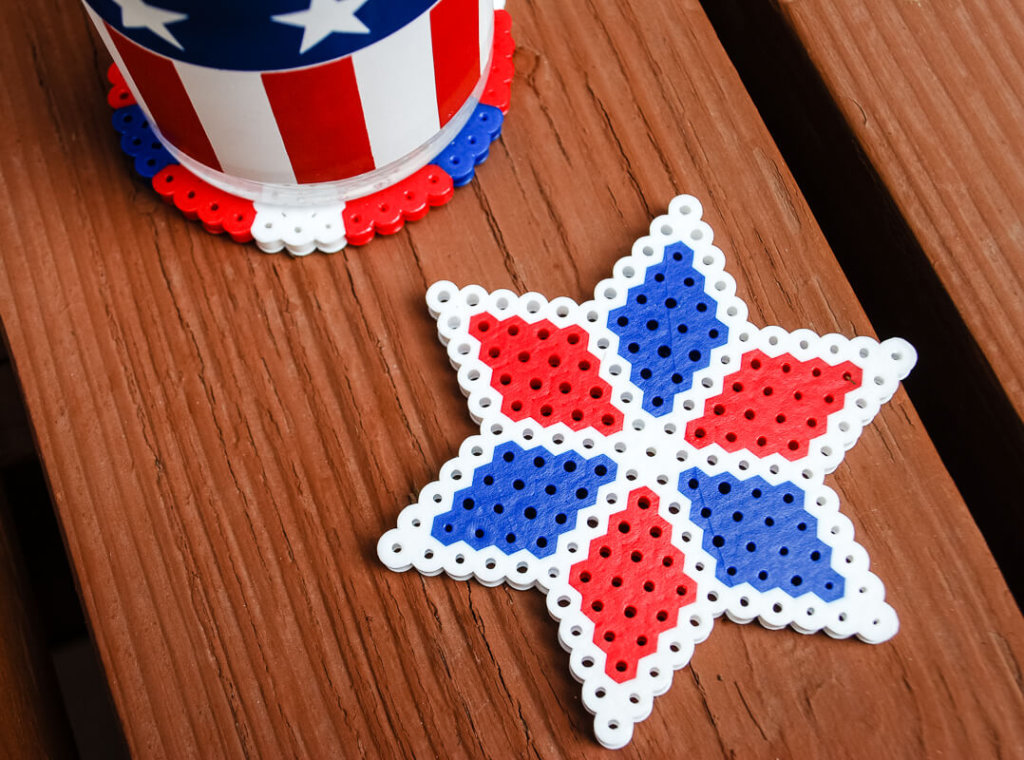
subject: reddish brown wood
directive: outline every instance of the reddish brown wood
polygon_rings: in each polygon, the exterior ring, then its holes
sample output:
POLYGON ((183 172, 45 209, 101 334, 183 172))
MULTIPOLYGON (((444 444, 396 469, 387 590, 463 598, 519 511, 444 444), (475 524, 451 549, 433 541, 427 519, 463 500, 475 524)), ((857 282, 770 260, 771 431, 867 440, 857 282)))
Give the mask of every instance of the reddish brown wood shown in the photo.
MULTIPOLYGON (((80 14, 42 0, 29 16, 15 16, 0 33, 0 55, 8 81, 0 96, 0 210, 6 245, 0 258, 0 308, 87 608, 131 749, 140 757, 287 755, 591 756, 598 751, 541 595, 385 572, 375 559, 375 541, 473 428, 421 298, 428 283, 441 278, 584 297, 677 191, 699 194, 756 320, 822 331, 871 332, 868 324, 698 5, 693 2, 513 3, 519 73, 505 135, 477 180, 447 207, 391 239, 299 261, 265 256, 202 233, 132 180, 108 126, 102 75, 106 63, 80 14)), ((979 755, 1024 752, 1019 664, 1024 626, 980 537, 902 391, 832 478, 904 624, 898 637, 879 647, 720 622, 622 757, 666 755, 979 755)))
POLYGON ((840 4, 810 0, 790 0, 779 5, 780 12, 800 40, 864 150, 952 298, 1020 416, 1024 417, 1024 284, 1024 230, 1021 223, 1024 192, 1024 4, 1017 1, 994 3, 978 0, 941 4, 922 0, 857 0, 840 4))
MULTIPOLYGON (((1024 598, 1024 567, 1019 560, 1019 537, 1024 531, 1024 515, 1018 507, 1016 472, 1024 458, 1024 425, 1009 386, 992 368, 993 345, 982 331, 972 331, 967 315, 975 306, 968 292, 941 275, 944 256, 979 281, 993 273, 968 263, 978 250, 964 251, 961 241, 937 237, 937 226, 915 214, 908 198, 920 181, 965 197, 990 193, 992 180, 984 167, 965 169, 979 158, 981 144, 966 135, 935 153, 930 124, 945 117, 940 111, 906 105, 906 86, 887 87, 889 79, 907 84, 908 67, 924 67, 944 44, 942 37, 928 34, 924 24, 899 25, 890 18, 895 5, 880 3, 868 16, 885 31, 860 30, 859 20, 846 23, 842 45, 833 45, 833 36, 825 32, 837 22, 830 8, 811 2, 717 0, 703 5, 788 163, 863 306, 879 331, 907 336, 919 349, 919 364, 906 386, 926 427, 968 505, 1019 604, 1024 598), (917 135, 914 158, 903 155, 896 163, 878 142, 902 130, 917 135), (909 160, 917 175, 914 186, 900 180, 900 173, 909 160), (896 113, 903 119, 878 131, 879 115, 896 113), (893 67, 895 49, 900 49, 899 66, 893 67), (906 55, 911 48, 928 55, 906 55)), ((978 44, 985 45, 983 24, 957 24, 959 14, 973 12, 968 5, 931 4, 930 9, 957 33, 955 57, 978 44)), ((979 74, 969 85, 993 93, 1013 85, 1012 67, 1004 66, 1005 80, 979 74)), ((983 131, 1000 122, 1000 115, 978 110, 968 127, 983 131)), ((954 69, 923 71, 924 79, 941 74, 953 89, 964 87, 954 69)), ((996 253, 1009 278, 1021 246, 996 253)), ((1011 298, 1000 329, 1012 324, 1021 307, 1011 298)), ((1006 229, 986 229, 984 220, 976 219, 981 237, 1004 234, 1006 229)), ((1012 153, 996 159, 1011 167, 1021 156, 1012 153)), ((838 16, 855 11, 859 4, 844 5, 838 16)), ((931 91, 918 98, 930 103, 931 91)))

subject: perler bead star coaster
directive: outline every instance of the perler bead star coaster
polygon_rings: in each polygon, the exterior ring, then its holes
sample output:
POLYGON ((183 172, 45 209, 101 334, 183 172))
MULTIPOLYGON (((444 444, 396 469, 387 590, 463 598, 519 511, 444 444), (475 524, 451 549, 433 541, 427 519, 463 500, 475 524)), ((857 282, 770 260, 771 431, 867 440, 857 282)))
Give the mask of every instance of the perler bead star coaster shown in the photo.
POLYGON ((899 624, 849 520, 839 512, 838 496, 822 483, 915 363, 915 350, 906 342, 755 327, 748 317, 695 197, 678 197, 586 303, 437 282, 428 292, 427 301, 481 434, 470 438, 378 543, 379 558, 392 570, 408 570, 543 591, 594 723, 596 737, 606 748, 624 747, 641 721, 722 613, 741 624, 757 619, 764 627, 882 642, 896 633, 899 624))

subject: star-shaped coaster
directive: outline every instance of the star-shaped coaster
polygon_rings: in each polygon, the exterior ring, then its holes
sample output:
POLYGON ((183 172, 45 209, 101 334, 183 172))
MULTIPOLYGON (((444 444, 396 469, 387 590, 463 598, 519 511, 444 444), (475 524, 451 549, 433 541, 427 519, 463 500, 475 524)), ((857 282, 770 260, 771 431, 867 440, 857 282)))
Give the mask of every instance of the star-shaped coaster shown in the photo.
POLYGON ((917 355, 907 342, 757 327, 750 323, 696 198, 680 195, 595 290, 594 300, 584 303, 436 282, 426 299, 481 434, 471 437, 377 544, 379 557, 390 569, 423 573, 543 591, 594 723, 596 737, 605 747, 623 747, 672 679, 723 612, 736 622, 760 621, 763 626, 882 642, 896 633, 898 621, 848 519, 840 514, 838 496, 822 483, 913 366, 917 355))

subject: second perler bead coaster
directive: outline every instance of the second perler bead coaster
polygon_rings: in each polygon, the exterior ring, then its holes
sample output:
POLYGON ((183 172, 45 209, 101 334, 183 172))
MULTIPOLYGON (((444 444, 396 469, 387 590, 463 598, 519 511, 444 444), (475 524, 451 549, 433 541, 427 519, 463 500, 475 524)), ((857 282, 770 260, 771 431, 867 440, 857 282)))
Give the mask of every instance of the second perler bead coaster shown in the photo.
POLYGON ((596 737, 607 748, 623 747, 692 653, 722 613, 737 621, 879 643, 895 634, 899 624, 837 498, 823 482, 916 362, 915 350, 901 339, 849 338, 752 325, 695 197, 679 196, 587 302, 436 283, 426 298, 481 433, 469 439, 377 544, 379 557, 390 568, 543 591, 593 723, 596 737))
POLYGON ((111 85, 107 99, 114 111, 112 124, 121 137, 121 149, 131 160, 136 174, 145 179, 165 202, 176 207, 187 219, 199 221, 207 232, 227 235, 239 243, 254 241, 261 251, 274 253, 286 250, 294 256, 304 256, 316 251, 334 253, 350 245, 364 245, 377 236, 398 233, 406 223, 420 220, 433 208, 446 204, 453 196, 454 189, 467 185, 475 177, 476 168, 488 158, 491 144, 500 137, 505 115, 509 111, 515 47, 510 16, 501 0, 496 0, 491 65, 479 103, 458 135, 425 166, 391 186, 355 200, 311 207, 285 207, 238 197, 204 181, 177 161, 155 133, 141 107, 137 104, 116 64, 111 64, 107 75, 111 85))

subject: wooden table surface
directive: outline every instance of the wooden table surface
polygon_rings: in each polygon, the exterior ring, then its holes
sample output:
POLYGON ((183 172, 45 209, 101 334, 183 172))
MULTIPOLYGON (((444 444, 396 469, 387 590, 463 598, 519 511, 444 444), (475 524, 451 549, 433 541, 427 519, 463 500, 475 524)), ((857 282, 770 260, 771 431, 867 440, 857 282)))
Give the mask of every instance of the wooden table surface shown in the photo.
MULTIPOLYGON (((0 94, 0 314, 86 609, 131 750, 138 757, 532 756, 579 757, 601 754, 540 594, 388 572, 376 561, 375 541, 474 429, 422 297, 437 278, 584 298, 677 192, 697 194, 755 323, 872 335, 871 326, 698 2, 663 0, 605 3, 512 2, 518 72, 505 133, 475 181, 446 206, 392 238, 300 260, 258 254, 188 224, 131 176, 110 128, 103 73, 108 61, 79 8, 42 0, 9 16, 0 36, 6 86, 0 94)), ((720 622, 620 756, 1018 756, 1024 753, 1023 621, 977 528, 904 391, 898 392, 827 482, 837 491, 903 623, 897 637, 879 646, 720 622)))
POLYGON ((1024 6, 1020 0, 1000 3, 972 0, 955 3, 897 2, 890 0, 857 0, 836 5, 818 0, 800 0, 782 5, 783 18, 797 34, 911 228, 987 358, 1020 417, 1024 416, 1024 288, 1024 229, 1021 215, 1024 199, 1024 6))
POLYGON ((920 362, 907 387, 922 418, 1020 603, 1024 600, 1024 564, 1018 560, 1024 517, 1015 477, 1024 457, 1024 236, 1020 212, 1024 194, 1024 2, 924 2, 905 0, 790 0, 786 2, 721 0, 705 7, 876 329, 909 337, 920 349, 920 362))

